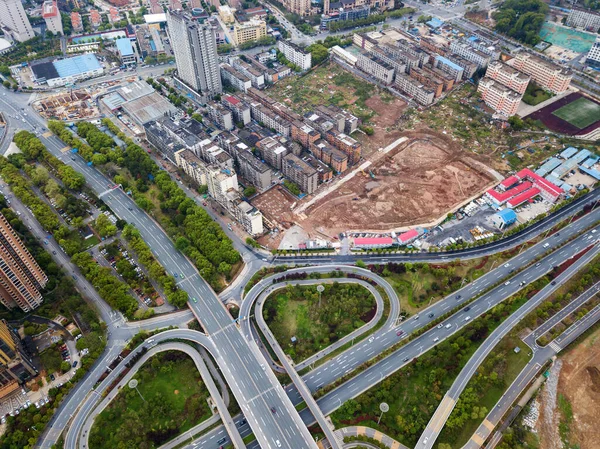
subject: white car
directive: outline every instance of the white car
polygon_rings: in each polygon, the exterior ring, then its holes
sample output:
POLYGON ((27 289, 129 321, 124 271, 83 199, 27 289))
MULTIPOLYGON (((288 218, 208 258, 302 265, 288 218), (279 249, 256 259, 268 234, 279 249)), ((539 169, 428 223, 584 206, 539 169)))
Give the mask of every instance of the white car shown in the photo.
POLYGON ((468 321, 472 318, 470 316, 466 316, 468 317, 465 317, 464 321, 468 321))

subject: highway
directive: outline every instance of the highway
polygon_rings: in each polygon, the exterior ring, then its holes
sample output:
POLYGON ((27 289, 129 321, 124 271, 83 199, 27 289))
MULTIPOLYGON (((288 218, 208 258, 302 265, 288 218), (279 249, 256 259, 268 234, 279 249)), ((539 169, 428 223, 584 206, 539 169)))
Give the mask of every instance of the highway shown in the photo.
MULTIPOLYGON (((489 285, 500 284, 469 304, 469 312, 459 311, 432 329, 426 332, 319 399, 317 403, 325 416, 333 412, 346 401, 359 395, 424 353, 440 342, 450 337, 472 321, 521 289, 521 281, 526 285, 549 271, 552 267, 576 254, 589 244, 588 239, 589 233, 578 237, 557 250, 548 254, 533 265, 516 274, 508 282, 503 279, 510 274, 511 266, 523 266, 555 248, 600 219, 600 211, 594 211, 559 231, 559 235, 550 236, 546 241, 538 243, 503 265, 483 276, 478 280, 485 280, 486 276, 492 276, 498 280, 489 285), (544 249, 546 243, 552 246, 544 249), (520 264, 512 264, 518 260, 520 264)), ((355 345, 348 350, 316 368, 302 377, 305 384, 313 393, 323 386, 333 382, 399 341, 395 331, 402 329, 406 334, 419 328, 429 322, 429 317, 422 321, 413 317, 400 325, 381 334, 382 328, 370 338, 355 345)), ((423 318, 432 310, 450 310, 465 299, 464 293, 460 302, 456 300, 454 294, 420 313, 423 318)), ((195 441, 195 448, 210 448, 211 432, 195 441)), ((303 401, 294 386, 287 386, 286 390, 295 405, 303 401)), ((331 272, 332 266, 299 268, 295 271, 320 272, 331 272)), ((314 423, 314 418, 307 408, 299 413, 307 425, 314 423)), ((265 278, 257 285, 259 290, 271 285, 273 279, 265 278)), ((240 314, 244 311, 248 312, 251 306, 244 302, 240 314)), ((244 334, 248 335, 249 327, 243 319, 244 334)), ((341 266, 342 270, 361 269, 341 266)), ((250 298, 253 288, 245 298, 250 298)), ((389 285, 385 280, 382 286, 389 285)))
MULTIPOLYGON (((264 449, 277 447, 277 443, 300 449, 317 447, 312 438, 300 419, 297 412, 280 385, 272 371, 263 370, 261 366, 266 362, 255 343, 248 343, 243 337, 225 307, 207 283, 201 278, 193 264, 177 250, 172 242, 156 222, 146 215, 122 189, 111 189, 114 184, 94 167, 89 165, 78 155, 65 152, 66 145, 55 136, 47 134, 39 136, 49 151, 84 175, 89 186, 112 210, 117 216, 136 226, 158 260, 168 272, 183 276, 178 285, 197 301, 189 301, 190 307, 205 329, 212 337, 217 348, 216 360, 258 439, 264 449)), ((29 114, 25 119, 31 128, 45 126, 38 115, 29 114)), ((48 434, 43 441, 44 448, 55 443, 59 430, 54 424, 52 435, 48 434)), ((4 110, 19 111, 7 103, 8 96, 2 96, 0 106, 4 110)), ((92 385, 87 384, 88 392, 92 385)))
MULTIPOLYGON (((570 326, 559 336, 546 346, 541 348, 535 344, 531 345, 533 357, 516 378, 495 406, 489 413, 484 421, 477 429, 469 441, 461 449, 479 449, 490 436, 501 420, 507 413, 512 404, 520 397, 522 393, 540 373, 545 364, 549 360, 570 344, 593 325, 600 320, 600 306, 597 306, 570 326)), ((584 303, 598 293, 598 283, 590 288, 560 311, 536 329, 534 333, 541 336, 546 330, 562 320, 572 312, 571 304, 575 302, 584 303)), ((496 447, 492 442, 498 443, 501 437, 501 432, 496 431, 490 440, 491 447, 496 447)), ((522 407, 517 407, 511 415, 514 419, 522 407)), ((523 341, 527 342, 527 336, 523 341)), ((509 417, 507 421, 513 421, 509 417)))
MULTIPOLYGON (((600 251, 600 247, 594 238, 593 248, 550 283, 543 288, 526 303, 512 314, 493 331, 471 357, 459 374, 447 392, 427 425, 418 441, 417 446, 429 449, 433 447, 447 420, 451 414, 461 394, 474 374, 499 341, 511 331, 517 324, 551 295, 581 269, 587 265, 600 251)), ((594 235, 588 232, 582 239, 586 243, 589 237, 594 235)))

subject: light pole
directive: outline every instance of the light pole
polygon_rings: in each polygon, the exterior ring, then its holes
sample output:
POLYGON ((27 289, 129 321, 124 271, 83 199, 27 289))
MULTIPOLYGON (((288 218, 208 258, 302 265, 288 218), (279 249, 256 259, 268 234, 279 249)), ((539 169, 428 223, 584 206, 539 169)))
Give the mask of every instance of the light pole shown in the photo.
POLYGON ((146 402, 146 401, 139 391, 137 387, 138 385, 138 381, 135 379, 131 379, 128 383, 129 388, 131 389, 135 389, 144 402, 146 402))
POLYGON ((376 424, 379 425, 383 414, 389 411, 389 406, 387 403, 383 402, 379 406, 381 413, 376 424))
POLYGON ((317 290, 319 294, 319 308, 321 307, 321 303, 322 293, 324 290, 325 289, 323 285, 318 285, 317 288, 317 290))

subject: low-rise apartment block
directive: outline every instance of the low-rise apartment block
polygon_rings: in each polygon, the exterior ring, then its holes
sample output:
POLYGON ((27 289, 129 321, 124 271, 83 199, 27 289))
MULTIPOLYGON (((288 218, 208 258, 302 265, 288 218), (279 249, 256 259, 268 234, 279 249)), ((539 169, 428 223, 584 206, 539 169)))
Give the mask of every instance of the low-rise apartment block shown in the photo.
POLYGON ((78 32, 84 31, 83 30, 83 25, 81 16, 79 12, 71 12, 71 14, 70 14, 73 31, 78 32))
POLYGON ((422 48, 434 54, 438 54, 444 57, 448 51, 447 47, 441 45, 437 42, 432 39, 422 36, 419 43, 422 48))
POLYGON ((303 161, 307 163, 311 166, 317 171, 319 184, 325 183, 330 181, 333 177, 333 172, 331 168, 325 163, 321 161, 313 155, 309 153, 302 153, 300 157, 303 161))
POLYGON ((257 18, 255 18, 243 23, 237 23, 234 25, 233 36, 236 45, 238 46, 247 42, 254 41, 266 36, 266 25, 265 21, 257 18))
POLYGON ((572 72, 542 59, 529 53, 524 52, 520 52, 512 59, 507 63, 516 69, 530 76, 538 85, 555 93, 561 93, 565 91, 569 88, 572 76, 572 72))
POLYGON ((523 73, 509 66, 498 61, 492 61, 488 67, 485 76, 499 82, 505 86, 521 94, 524 94, 531 78, 523 73))
POLYGON ((233 95, 225 95, 222 99, 222 104, 232 112, 235 123, 241 123, 245 126, 251 122, 251 115, 250 106, 240 98, 233 95))
POLYGON ((266 127, 274 130, 284 136, 288 137, 291 133, 291 126, 290 122, 266 107, 262 103, 254 102, 250 104, 252 118, 266 127))
POLYGON ((283 159, 290 151, 287 147, 273 137, 266 137, 256 143, 256 148, 260 151, 262 159, 271 166, 278 170, 281 170, 283 159))
POLYGON ((600 68, 600 37, 598 37, 595 42, 592 46, 587 56, 586 63, 590 66, 596 68, 600 68))
POLYGON ((234 10, 228 5, 220 5, 218 8, 218 12, 219 16, 223 22, 223 23, 228 24, 233 24, 235 21, 234 10))
POLYGON ((433 67, 438 69, 443 72, 448 74, 454 78, 456 82, 460 82, 464 75, 464 68, 458 64, 445 57, 437 55, 433 62, 433 67))
POLYGON ((238 166, 238 171, 242 178, 254 186, 259 191, 264 191, 271 186, 272 176, 272 171, 267 164, 263 162, 252 153, 247 147, 242 149, 238 143, 238 150, 236 153, 236 158, 238 166))
POLYGON ((459 39, 451 42, 450 46, 450 50, 454 53, 467 60, 473 62, 477 64, 478 68, 482 68, 486 67, 492 59, 492 56, 472 47, 469 43, 469 41, 464 39, 459 39))
POLYGON ((231 63, 232 67, 239 71, 248 77, 251 81, 252 86, 258 89, 262 89, 265 85, 265 81, 264 72, 260 71, 250 63, 243 60, 237 57, 229 58, 229 62, 231 63))
POLYGON ((173 162, 175 162, 174 154, 181 149, 188 149, 198 156, 201 154, 201 143, 206 137, 200 124, 194 120, 181 121, 181 120, 175 121, 169 117, 164 117, 157 120, 149 122, 144 125, 147 140, 155 147, 166 157, 173 162))
POLYGON ((374 46, 369 52, 371 54, 394 68, 396 73, 406 73, 406 65, 403 61, 396 57, 392 57, 382 48, 378 46, 374 46))
POLYGON ((359 142, 344 133, 340 132, 334 128, 323 134, 325 139, 325 140, 348 156, 348 164, 353 165, 359 162, 361 155, 361 146, 359 142))
POLYGON ((229 64, 223 62, 220 66, 220 72, 223 82, 230 85, 236 89, 240 91, 245 92, 253 85, 249 77, 234 68, 229 64))
POLYGON ((413 42, 409 41, 405 39, 400 39, 395 42, 395 46, 412 56, 418 60, 418 66, 421 67, 429 62, 430 56, 427 52, 420 48, 413 42))
POLYGON ((326 141, 322 139, 320 139, 313 143, 310 149, 315 156, 322 161, 332 167, 332 168, 337 174, 346 171, 348 164, 348 156, 341 151, 335 148, 326 141))
POLYGON ((298 142, 305 148, 309 148, 312 143, 313 143, 321 137, 319 132, 309 125, 301 121, 293 121, 291 124, 291 137, 294 141, 298 142))
POLYGON ((298 186, 304 193, 311 194, 318 188, 319 175, 318 171, 308 163, 293 154, 288 154, 283 158, 282 167, 282 172, 286 178, 298 185, 298 186))
POLYGON ((204 169, 204 162, 191 151, 187 149, 181 149, 174 153, 175 163, 179 167, 199 185, 207 185, 206 176, 206 172, 204 169))
POLYGON ((346 110, 345 110, 333 105, 320 105, 315 108, 315 113, 319 114, 324 117, 326 117, 333 122, 338 130, 339 131, 349 135, 355 131, 358 127, 359 122, 358 118, 346 110))
POLYGON ((310 70, 312 63, 312 57, 311 53, 307 51, 295 44, 290 41, 284 40, 280 40, 277 45, 280 52, 291 62, 299 67, 303 70, 310 70))
POLYGON ((357 58, 356 67, 370 75, 378 81, 386 85, 389 85, 393 82, 395 70, 393 66, 385 62, 381 59, 371 54, 358 53, 357 58))
POLYGON ((444 91, 445 82, 431 73, 419 68, 413 68, 410 72, 409 76, 430 89, 434 92, 434 97, 437 98, 441 96, 444 91))
POLYGON ((573 7, 569 13, 568 18, 567 16, 566 24, 573 27, 580 28, 591 31, 595 33, 600 29, 600 13, 595 11, 578 8, 573 7))
POLYGON ((491 108, 495 110, 498 113, 507 117, 514 115, 517 111, 522 95, 510 89, 499 82, 489 78, 485 77, 479 81, 478 92, 480 92, 482 100, 491 108))
POLYGON ((419 103, 426 106, 433 103, 435 95, 434 91, 425 86, 418 81, 404 74, 397 74, 396 76, 394 85, 400 90, 415 99, 419 103))
POLYGON ((233 115, 231 111, 227 108, 221 104, 214 101, 209 101, 207 105, 208 116, 219 128, 227 130, 231 130, 234 128, 233 115))

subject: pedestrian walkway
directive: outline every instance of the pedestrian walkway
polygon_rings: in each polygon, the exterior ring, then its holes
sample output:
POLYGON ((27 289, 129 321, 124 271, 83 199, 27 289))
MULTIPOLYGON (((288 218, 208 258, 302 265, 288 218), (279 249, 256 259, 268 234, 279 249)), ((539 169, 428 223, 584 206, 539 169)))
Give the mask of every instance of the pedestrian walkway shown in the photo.
POLYGON ((410 449, 396 440, 381 432, 369 427, 361 426, 351 426, 335 430, 335 435, 341 437, 342 442, 345 437, 350 437, 365 436, 373 439, 383 444, 390 449, 410 449))

